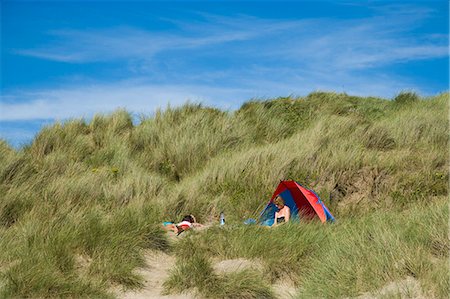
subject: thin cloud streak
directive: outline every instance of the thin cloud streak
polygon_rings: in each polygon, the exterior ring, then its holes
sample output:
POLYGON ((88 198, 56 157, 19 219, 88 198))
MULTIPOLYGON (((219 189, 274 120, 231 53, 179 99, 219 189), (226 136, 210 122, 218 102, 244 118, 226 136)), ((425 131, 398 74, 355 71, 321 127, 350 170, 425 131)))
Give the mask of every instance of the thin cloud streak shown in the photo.
POLYGON ((356 77, 345 73, 313 72, 297 75, 289 69, 281 69, 276 72, 277 76, 268 78, 266 73, 274 69, 254 68, 244 74, 228 73, 229 76, 239 77, 240 84, 236 84, 231 88, 215 85, 182 85, 155 85, 147 82, 142 77, 132 80, 83 86, 67 86, 63 88, 54 89, 18 91, 3 95, 0 99, 0 121, 21 121, 51 119, 57 119, 62 120, 72 118, 91 117, 97 113, 109 113, 119 108, 124 108, 131 112, 141 114, 150 114, 161 108, 165 108, 169 104, 173 106, 179 106, 187 102, 197 102, 225 110, 236 109, 246 101, 253 99, 265 99, 291 95, 296 96, 304 96, 316 90, 326 91, 345 92, 349 94, 362 96, 377 95, 390 98, 402 90, 412 90, 424 95, 428 90, 419 89, 412 83, 403 78, 386 76, 356 77))
POLYGON ((75 63, 98 62, 135 57, 150 58, 156 53, 164 49, 172 47, 176 42, 173 37, 168 35, 162 36, 134 28, 127 28, 123 27, 103 30, 80 31, 74 30, 59 30, 49 32, 49 35, 60 40, 56 43, 51 43, 41 48, 16 50, 15 53, 22 55, 62 62, 75 63))
POLYGON ((289 61, 294 61, 308 68, 319 68, 331 70, 348 71, 381 67, 397 63, 427 59, 442 58, 448 56, 448 34, 429 34, 417 35, 413 38, 405 38, 407 30, 411 28, 412 23, 417 21, 417 16, 407 16, 396 18, 376 17, 364 19, 339 21, 327 20, 319 20, 312 30, 304 32, 299 32, 299 38, 295 39, 286 48, 265 52, 265 56, 276 56, 289 61))
MULTIPOLYGON (((152 113, 160 108, 164 108, 169 104, 173 106, 179 106, 189 101, 207 103, 225 109, 231 108, 229 100, 238 95, 244 96, 249 92, 242 89, 227 89, 202 86, 158 86, 133 82, 118 82, 110 84, 101 84, 90 87, 68 87, 61 89, 54 89, 35 91, 18 92, 4 96, 0 102, 0 121, 34 120, 41 119, 63 119, 85 117, 91 117, 97 113, 109 113, 120 107, 136 113, 152 113), (22 99, 31 99, 26 102, 22 99)), ((244 100, 239 96, 239 101, 244 100)))
POLYGON ((249 16, 226 17, 203 14, 204 20, 193 23, 173 22, 180 28, 175 32, 165 33, 129 27, 125 27, 86 31, 68 30, 60 30, 49 33, 59 41, 51 43, 40 48, 15 50, 17 54, 62 62, 75 63, 138 59, 144 61, 153 60, 155 55, 175 51, 177 56, 183 51, 195 50, 195 55, 205 49, 218 49, 225 50, 227 46, 237 42, 229 51, 235 54, 240 54, 243 59, 259 57, 264 59, 296 62, 295 67, 302 66, 350 71, 356 69, 379 67, 392 63, 443 57, 447 56, 448 35, 442 35, 438 39, 434 33, 406 39, 402 36, 413 26, 429 16, 430 10, 424 9, 422 14, 418 14, 419 8, 414 8, 414 14, 410 13, 411 7, 405 7, 409 9, 395 18, 389 15, 360 19, 346 20, 324 19, 282 20, 261 19, 249 16))
POLYGON ((19 49, 14 51, 16 54, 63 62, 74 63, 79 63, 109 61, 117 59, 122 59, 139 58, 144 60, 148 60, 158 53, 171 50, 181 50, 194 49, 238 41, 244 41, 249 39, 256 34, 261 34, 261 32, 234 30, 229 30, 225 28, 219 30, 208 25, 204 24, 190 28, 192 31, 188 32, 182 31, 177 34, 143 30, 138 28, 128 27, 123 27, 100 30, 83 31, 73 30, 57 30, 47 33, 53 37, 59 39, 60 42, 47 45, 41 48, 31 49, 19 49))

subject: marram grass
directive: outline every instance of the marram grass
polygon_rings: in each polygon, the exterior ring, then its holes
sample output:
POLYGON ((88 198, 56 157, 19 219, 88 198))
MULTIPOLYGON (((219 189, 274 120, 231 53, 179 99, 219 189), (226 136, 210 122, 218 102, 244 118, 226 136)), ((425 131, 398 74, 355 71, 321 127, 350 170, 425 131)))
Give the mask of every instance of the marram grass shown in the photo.
POLYGON ((214 298, 269 298, 275 296, 269 284, 288 275, 299 289, 298 297, 349 297, 376 291, 388 283, 410 277, 418 281, 426 297, 446 298, 448 294, 448 207, 449 153, 448 92, 425 99, 411 93, 402 93, 391 100, 370 97, 363 98, 334 93, 315 92, 303 98, 288 97, 262 101, 249 101, 235 112, 226 112, 196 104, 161 110, 151 117, 143 117, 137 126, 127 111, 119 110, 109 115, 97 115, 90 121, 78 119, 52 125, 43 129, 30 144, 15 150, 0 140, 0 297, 113 297, 116 287, 139 289, 144 282, 135 270, 144 264, 143 250, 162 250, 179 255, 179 261, 166 285, 168 293, 194 289, 200 296, 214 298), (294 179, 317 192, 338 220, 333 226, 314 223, 289 224, 274 230, 239 225, 248 217, 256 218, 281 179, 294 179), (160 226, 161 221, 178 219, 183 214, 194 213, 201 222, 216 222, 221 209, 227 214, 227 229, 213 227, 204 233, 190 234, 176 245, 171 245, 160 226), (259 259, 264 265, 264 274, 247 271, 224 275, 211 272, 212 259, 240 258, 259 259), (198 276, 187 282, 181 276, 193 267, 198 276), (183 249, 183 244, 192 247, 193 255, 183 249))
MULTIPOLYGON (((289 277, 301 290, 298 294, 298 298, 340 298, 357 296, 366 292, 375 292, 387 284, 411 277, 417 280, 426 297, 446 298, 450 286, 448 272, 439 277, 447 266, 450 243, 447 236, 449 215, 446 198, 440 198, 431 203, 421 204, 404 212, 390 211, 377 212, 366 216, 341 219, 332 225, 323 225, 319 223, 291 223, 275 228, 267 228, 238 224, 233 226, 213 228, 204 233, 191 234, 178 243, 175 250, 179 259, 178 271, 185 273, 173 272, 169 282, 177 282, 183 290, 199 286, 189 281, 190 273, 196 270, 200 262, 191 257, 201 255, 203 264, 207 259, 227 259, 244 258, 256 261, 262 261, 264 266, 264 278, 268 283, 289 277)), ((167 290, 178 291, 170 283, 167 290)))

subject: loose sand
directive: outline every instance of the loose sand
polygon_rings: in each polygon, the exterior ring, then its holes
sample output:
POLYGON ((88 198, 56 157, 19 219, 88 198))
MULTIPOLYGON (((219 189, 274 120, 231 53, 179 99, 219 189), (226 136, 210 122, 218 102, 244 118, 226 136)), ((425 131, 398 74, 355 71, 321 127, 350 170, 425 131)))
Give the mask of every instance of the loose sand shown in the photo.
MULTIPOLYGON (((175 265, 176 259, 174 256, 161 252, 156 252, 148 251, 145 255, 146 267, 137 270, 137 273, 141 275, 144 279, 144 288, 133 291, 126 291, 118 290, 114 292, 118 298, 129 299, 142 299, 146 298, 153 299, 189 299, 198 298, 194 293, 190 292, 179 294, 163 295, 163 283, 170 276, 170 271, 175 265)), ((219 260, 213 261, 213 265, 214 271, 218 274, 226 275, 228 273, 250 269, 256 271, 263 271, 263 265, 260 261, 237 258, 239 259, 219 260)), ((296 289, 289 279, 282 279, 273 284, 272 288, 277 298, 283 299, 294 298, 296 293, 296 289)), ((167 232, 170 242, 176 242, 178 238, 174 236, 171 232, 167 232)))
POLYGON ((156 299, 168 298, 175 299, 187 299, 196 298, 191 294, 163 295, 163 283, 168 278, 170 270, 175 264, 176 258, 170 255, 160 252, 148 252, 145 256, 147 267, 138 270, 138 272, 144 279, 144 288, 136 291, 117 292, 116 294, 119 298, 128 299, 145 299, 143 298, 156 299))

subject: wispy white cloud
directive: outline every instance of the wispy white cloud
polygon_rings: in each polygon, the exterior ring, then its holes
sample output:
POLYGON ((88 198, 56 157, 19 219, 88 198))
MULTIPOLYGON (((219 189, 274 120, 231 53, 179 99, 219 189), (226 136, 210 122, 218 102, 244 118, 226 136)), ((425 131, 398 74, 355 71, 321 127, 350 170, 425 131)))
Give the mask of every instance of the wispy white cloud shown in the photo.
POLYGON ((284 21, 261 19, 250 16, 225 17, 203 13, 197 13, 204 19, 196 22, 192 20, 189 22, 177 20, 160 19, 177 25, 178 29, 167 31, 145 30, 140 28, 125 26, 113 28, 80 30, 68 29, 55 30, 47 32, 51 42, 40 47, 25 49, 14 49, 16 54, 69 63, 80 63, 132 58, 151 59, 153 55, 165 51, 194 49, 215 46, 233 42, 250 41, 271 34, 283 32, 287 30, 294 29, 305 21, 284 21))
POLYGON ((448 53, 448 34, 425 33, 412 35, 408 33, 420 17, 422 20, 426 16, 408 15, 400 15, 396 18, 381 16, 362 19, 344 20, 317 20, 310 30, 298 31, 298 37, 291 40, 286 47, 274 49, 264 53, 271 56, 277 55, 287 60, 296 62, 308 68, 319 68, 349 72, 354 70, 375 68, 403 62, 446 57, 448 53))
POLYGON ((425 95, 429 90, 419 89, 415 85, 404 78, 396 77, 394 81, 391 76, 383 75, 374 75, 370 77, 355 77, 344 72, 339 73, 321 72, 306 72, 298 76, 289 69, 280 69, 271 76, 272 68, 266 69, 257 67, 249 70, 245 73, 231 72, 225 75, 239 78, 239 84, 234 84, 232 88, 219 85, 198 84, 186 85, 181 84, 163 85, 156 85, 143 78, 139 78, 132 80, 86 85, 68 85, 60 88, 34 89, 15 91, 2 95, 0 99, 0 121, 21 121, 55 119, 60 120, 83 117, 89 118, 98 113, 109 113, 119 108, 124 108, 131 112, 139 114, 150 114, 160 108, 164 108, 168 105, 178 106, 190 101, 216 107, 224 110, 237 109, 243 103, 251 99, 263 99, 289 95, 304 96, 315 90, 345 92, 350 94, 363 96, 376 95, 390 98, 402 90, 413 90, 425 95))
POLYGON ((182 56, 182 51, 197 50, 193 52, 185 52, 187 61, 190 54, 199 55, 204 50, 216 49, 219 54, 216 58, 227 53, 244 59, 247 57, 294 62, 300 65, 346 70, 376 67, 399 62, 444 57, 448 54, 448 35, 422 34, 407 37, 410 30, 429 16, 431 12, 429 8, 410 6, 396 6, 396 15, 392 16, 392 11, 379 8, 380 16, 347 20, 331 19, 275 20, 242 15, 231 17, 202 14, 203 20, 189 22, 169 20, 179 27, 175 30, 163 32, 127 27, 86 30, 57 30, 49 32, 53 41, 40 47, 16 50, 17 54, 64 62, 77 63, 139 59, 145 61, 150 61, 158 54, 172 52, 182 56))
POLYGON ((125 27, 117 28, 98 30, 100 29, 82 31, 78 30, 55 30, 48 33, 55 41, 41 47, 32 49, 23 49, 15 50, 15 53, 22 55, 63 62, 78 63, 105 61, 135 57, 150 58, 162 49, 166 49, 174 46, 177 42, 172 36, 149 32, 135 28, 125 27))
POLYGON ((136 113, 152 113, 159 108, 164 108, 168 105, 177 106, 187 102, 187 101, 205 103, 227 109, 233 108, 232 105, 245 99, 241 98, 250 95, 246 89, 228 89, 217 87, 186 85, 154 85, 136 80, 99 84, 88 86, 67 86, 63 88, 38 90, 16 91, 2 96, 0 103, 0 121, 30 120, 41 119, 63 119, 85 117, 91 117, 97 113, 108 113, 121 107, 136 113))
POLYGON ((151 59, 155 54, 166 51, 195 49, 203 47, 209 47, 226 43, 248 40, 263 33, 259 30, 240 30, 233 26, 227 26, 224 21, 220 22, 224 27, 209 23, 192 24, 184 23, 179 23, 182 28, 176 32, 165 32, 145 30, 138 28, 125 26, 116 28, 84 30, 54 30, 47 33, 55 41, 41 47, 29 49, 14 49, 15 54, 71 63, 79 63, 136 58, 147 60, 151 59))

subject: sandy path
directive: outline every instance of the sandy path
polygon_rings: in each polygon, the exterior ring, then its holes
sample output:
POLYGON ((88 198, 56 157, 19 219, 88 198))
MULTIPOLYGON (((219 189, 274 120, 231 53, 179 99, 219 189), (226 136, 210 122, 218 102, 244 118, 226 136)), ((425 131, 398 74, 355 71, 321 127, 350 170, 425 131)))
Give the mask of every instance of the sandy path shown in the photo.
POLYGON ((144 288, 134 291, 120 292, 116 294, 118 298, 129 299, 145 299, 143 298, 156 299, 168 298, 175 299, 191 299, 196 297, 189 294, 167 295, 162 295, 164 281, 168 278, 170 270, 175 264, 176 258, 167 254, 160 252, 147 252, 145 256, 147 267, 139 269, 138 272, 144 279, 144 288))
MULTIPOLYGON (((171 268, 175 266, 176 258, 167 254, 160 252, 148 252, 145 256, 147 267, 139 269, 137 272, 144 278, 144 286, 141 290, 123 292, 123 291, 116 292, 117 298, 128 299, 142 299, 146 298, 153 299, 190 299, 197 298, 192 294, 187 293, 179 294, 162 295, 164 282, 168 277, 171 268)), ((236 271, 241 271, 245 269, 249 269, 262 271, 262 264, 258 261, 252 261, 240 258, 236 259, 217 261, 213 264, 215 272, 220 274, 224 274, 236 271)), ((280 281, 272 286, 276 297, 282 299, 294 298, 297 290, 287 281, 280 281)))
MULTIPOLYGON (((233 259, 218 261, 214 262, 213 266, 215 273, 226 274, 232 272, 243 271, 241 270, 249 269, 261 272, 264 267, 261 261, 255 260, 250 260, 242 258, 233 259)), ((297 290, 289 278, 285 278, 281 279, 271 286, 276 298, 285 299, 296 298, 297 290)))
MULTIPOLYGON (((144 288, 134 291, 118 291, 114 292, 118 298, 125 299, 191 299, 198 298, 192 293, 188 293, 164 295, 162 294, 164 290, 163 284, 170 274, 170 270, 175 267, 176 257, 167 254, 162 252, 156 252, 148 251, 144 256, 147 267, 136 270, 144 279, 144 288)), ((257 271, 263 271, 263 266, 261 261, 255 260, 249 260, 242 258, 237 259, 223 260, 217 260, 213 261, 213 267, 215 272, 219 274, 225 274, 246 269, 251 269, 257 271)), ((297 291, 289 279, 278 280, 272 287, 276 298, 283 299, 294 298, 297 291)), ((172 234, 168 234, 170 242, 177 242, 178 238, 172 234)))

